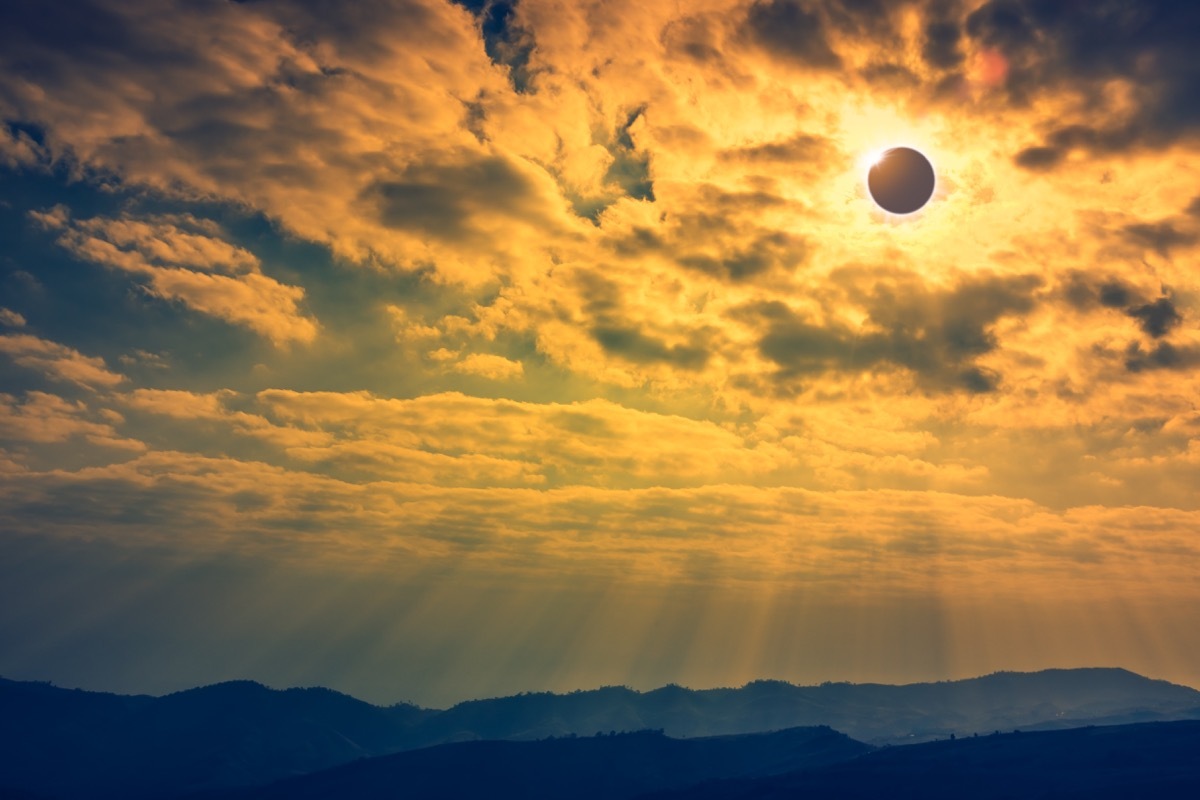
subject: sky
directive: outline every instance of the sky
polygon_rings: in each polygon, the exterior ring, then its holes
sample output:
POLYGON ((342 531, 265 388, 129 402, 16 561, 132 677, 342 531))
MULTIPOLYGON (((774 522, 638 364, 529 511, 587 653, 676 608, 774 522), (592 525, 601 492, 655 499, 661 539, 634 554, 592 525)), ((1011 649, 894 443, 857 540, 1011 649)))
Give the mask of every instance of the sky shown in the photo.
POLYGON ((468 698, 613 685, 737 686, 754 679, 908 682, 1052 667, 1116 666, 1200 687, 1200 272, 1200 5, 1174 2, 604 0, 395 0, 347 4, 320 0, 8 0, 0 11, 0 675, 100 690, 160 693, 241 677, 279 686, 325 685, 373 701, 443 706, 468 698), (897 145, 925 152, 938 176, 932 201, 913 215, 888 215, 865 190, 872 156, 897 145))

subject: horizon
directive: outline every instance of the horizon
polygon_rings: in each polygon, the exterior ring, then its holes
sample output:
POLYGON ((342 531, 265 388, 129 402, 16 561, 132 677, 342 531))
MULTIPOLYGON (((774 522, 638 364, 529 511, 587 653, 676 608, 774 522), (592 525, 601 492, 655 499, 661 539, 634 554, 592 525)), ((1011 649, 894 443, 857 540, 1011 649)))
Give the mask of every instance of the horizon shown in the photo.
POLYGON ((429 711, 444 711, 464 704, 538 695, 549 695, 558 697, 602 692, 606 690, 624 690, 641 696, 669 689, 678 689, 696 693, 743 690, 755 684, 781 684, 794 688, 821 688, 829 686, 878 686, 896 688, 969 682, 1003 675, 1038 675, 1046 673, 1093 671, 1100 672, 1122 672, 1151 682, 1164 683, 1200 692, 1198 687, 1136 672, 1120 666, 1089 666, 1085 667, 1050 667, 1034 670, 997 670, 993 672, 965 677, 917 681, 909 683, 885 683, 874 681, 849 681, 827 680, 816 683, 800 683, 774 678, 756 678, 739 685, 693 687, 671 682, 646 689, 623 684, 612 684, 565 689, 524 690, 502 695, 463 698, 447 704, 432 706, 404 699, 388 701, 369 699, 333 687, 321 685, 273 685, 251 678, 232 678, 210 683, 201 684, 156 694, 59 685, 50 680, 18 679, 0 674, 0 680, 43 685, 67 691, 75 691, 133 697, 138 696, 159 699, 173 695, 232 684, 251 684, 272 692, 319 690, 329 691, 382 708, 397 706, 410 706, 429 711))
POLYGON ((1111 662, 1188 687, 1200 680, 1200 70, 1200 3, 1048 4, 1031 0, 369 0, 213 0, 7 0, 0 9, 0 674, 152 694, 248 674, 268 685, 321 685, 374 700, 403 692, 422 705, 584 686, 738 686, 755 679, 900 683, 1111 662))

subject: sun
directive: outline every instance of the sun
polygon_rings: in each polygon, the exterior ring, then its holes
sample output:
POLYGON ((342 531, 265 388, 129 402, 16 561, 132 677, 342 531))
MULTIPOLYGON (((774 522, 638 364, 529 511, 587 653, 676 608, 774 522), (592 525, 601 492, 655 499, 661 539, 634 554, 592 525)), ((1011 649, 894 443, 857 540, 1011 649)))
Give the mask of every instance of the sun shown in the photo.
POLYGON ((930 159, 918 149, 907 146, 893 146, 878 153, 871 151, 871 164, 867 171, 866 181, 869 195, 878 207, 892 215, 906 216, 921 210, 933 197, 937 185, 936 173, 930 159))
POLYGON ((887 147, 880 147, 865 152, 859 159, 859 165, 864 175, 868 174, 871 168, 875 166, 881 162, 888 149, 887 147))

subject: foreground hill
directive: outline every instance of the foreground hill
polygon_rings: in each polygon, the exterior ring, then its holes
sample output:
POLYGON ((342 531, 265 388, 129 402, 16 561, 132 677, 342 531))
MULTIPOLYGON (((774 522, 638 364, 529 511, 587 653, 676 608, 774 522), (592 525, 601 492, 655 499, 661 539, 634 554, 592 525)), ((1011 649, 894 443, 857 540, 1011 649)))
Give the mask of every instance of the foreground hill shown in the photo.
POLYGON ((292 689, 277 692, 252 682, 229 682, 159 697, 127 696, 62 689, 40 683, 0 681, 0 797, 20 789, 54 797, 148 797, 194 789, 253 784, 324 768, 363 757, 393 752, 403 746, 405 732, 429 713, 408 705, 382 709, 327 689, 292 689))
POLYGON ((448 744, 371 759, 264 787, 222 795, 227 800, 301 800, 336 797, 346 800, 380 800, 402 796, 422 799, 487 797, 520 800, 625 800, 648 792, 720 778, 766 776, 842 762, 868 752, 873 748, 823 726, 749 735, 674 740, 654 731, 528 742, 482 741, 448 744))
POLYGON ((970 797, 979 800, 1006 798, 1107 799, 1200 797, 1200 721, 1184 721, 1023 733, 1018 732, 886 748, 840 764, 762 779, 712 782, 682 790, 653 794, 643 800, 768 800, 837 798, 847 800, 874 798, 933 800, 970 797))
POLYGON ((676 738, 726 735, 825 725, 872 744, 919 741, 1003 730, 1200 718, 1200 692, 1115 668, 995 674, 970 680, 901 686, 838 683, 804 687, 773 681, 757 681, 742 688, 695 691, 673 686, 643 693, 616 687, 559 695, 544 693, 466 702, 440 712, 404 705, 381 708, 326 689, 272 690, 252 682, 223 683, 160 697, 115 695, 62 689, 45 684, 0 680, 0 787, 54 797, 139 798, 261 784, 365 758, 451 742, 478 740, 524 740, 652 729, 676 738))

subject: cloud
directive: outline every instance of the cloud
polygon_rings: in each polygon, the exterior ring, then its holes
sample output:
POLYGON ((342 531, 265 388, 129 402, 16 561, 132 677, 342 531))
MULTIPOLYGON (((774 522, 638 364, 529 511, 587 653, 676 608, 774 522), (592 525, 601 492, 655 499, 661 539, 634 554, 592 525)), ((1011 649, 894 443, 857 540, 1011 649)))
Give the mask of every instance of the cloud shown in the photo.
POLYGON ((31 209, 28 213, 29 218, 38 226, 45 230, 60 230, 65 228, 70 218, 70 209, 62 204, 57 204, 47 209, 43 210, 31 209))
POLYGON ((972 39, 1000 50, 1013 65, 1004 87, 1011 100, 1023 104, 1036 97, 1069 92, 1087 98, 1063 118, 1048 122, 1047 143, 1021 151, 1016 163, 1031 168, 1052 168, 1064 162, 1069 153, 1080 151, 1096 155, 1145 148, 1164 148, 1196 132, 1200 116, 1194 113, 1196 97, 1200 96, 1200 72, 1191 53, 1200 18, 1193 6, 1161 0, 1132 6, 1091 4, 1068 8, 1026 0, 990 0, 971 12, 965 26, 972 39))
POLYGON ((826 137, 805 133, 798 133, 783 140, 727 149, 721 155, 724 159, 735 162, 777 164, 782 164, 794 167, 808 163, 822 163, 834 158, 840 158, 836 144, 826 137))
POLYGON ((9 169, 26 168, 35 168, 44 166, 50 161, 45 148, 33 139, 29 132, 10 124, 5 124, 0 130, 0 165, 9 169))
POLYGON ((1144 350, 1140 343, 1134 342, 1127 347, 1124 355, 1126 368, 1133 373, 1161 370, 1180 371, 1193 369, 1200 365, 1200 347, 1193 345, 1176 345, 1169 342, 1158 342, 1150 350, 1144 350))
POLYGON ((952 289, 936 292, 926 290, 908 280, 878 281, 862 298, 868 313, 861 329, 809 322, 782 304, 763 304, 746 312, 764 323, 766 330, 759 343, 760 352, 781 367, 779 378, 785 382, 796 376, 818 375, 826 371, 865 371, 886 363, 910 370, 919 383, 936 390, 960 389, 975 393, 995 391, 999 378, 977 362, 999 346, 990 328, 1004 316, 1029 312, 1035 305, 1035 293, 1042 283, 1036 276, 988 277, 968 279, 952 289))
MULTIPOLYGON (((853 314, 821 285, 850 265, 891 263, 924 275, 916 292, 941 292, 961 273, 1029 273, 1027 242, 1055 235, 1059 211, 1017 224, 1028 190, 1019 171, 977 157, 975 151, 1016 153, 1029 144, 1083 148, 1103 115, 1082 117, 1038 144, 1044 112, 1017 102, 1028 71, 1064 61, 1070 53, 1029 49, 1030 35, 1074 36, 1060 19, 1031 4, 912 3, 899 10, 880 3, 723 3, 691 9, 622 6, 619 18, 586 4, 570 12, 539 2, 462 6, 413 0, 325 18, 319 4, 230 4, 203 16, 188 6, 174 12, 193 26, 169 25, 167 13, 135 15, 123 5, 87 4, 85 28, 51 31, 41 11, 22 20, 35 34, 13 43, 12 54, 48 65, 6 100, 48 130, 47 147, 136 183, 223 199, 261 211, 286 233, 331 246, 336 256, 472 286, 462 307, 414 317, 404 336, 427 333, 428 352, 471 353, 474 337, 503 336, 533 344, 549 365, 617 386, 689 387, 736 398, 795 357, 756 346, 763 337, 735 309, 785 298, 814 298, 820 310, 788 302, 816 338, 840 342, 876 311, 864 297, 849 299, 853 314), (937 146, 941 212, 894 231, 872 219, 854 164, 862 149, 884 134, 937 146), (1010 62, 1008 86, 976 86, 972 66, 986 50, 1010 62), (881 99, 860 75, 905 74, 918 83, 881 99), (585 275, 601 275, 615 301, 603 308, 587 292, 599 284, 585 275), (87 29, 99 31, 74 59, 63 44, 87 29), (437 323, 444 311, 474 327, 452 334, 437 323), (221 46, 205 48, 193 28, 221 46), (66 111, 82 104, 88 121, 66 111), (930 263, 908 263, 919 250, 930 263)), ((952 335, 898 342, 893 356, 869 359, 910 369, 928 387, 994 389, 1007 348, 995 327, 973 344, 952 335)), ((234 322, 279 342, 306 340, 315 324, 283 287, 248 287, 261 306, 234 322), (289 326, 267 323, 291 308, 289 326)), ((176 275, 160 292, 202 298, 208 313, 228 319, 251 298, 214 299, 234 289, 176 275)), ((1044 98, 1058 120, 1069 92, 1091 80, 1064 67, 1044 98)), ((1189 227, 1161 219, 1116 222, 1131 245, 1171 231, 1138 227, 1163 224, 1185 237, 1189 227)), ((1104 82, 1094 108, 1142 97, 1104 82)), ((1089 10, 1080 19, 1092 33, 1127 23, 1089 10)), ((174 225, 182 231, 238 247, 230 237, 174 225)), ((144 230, 116 249, 149 248, 144 230)), ((233 271, 227 252, 222 277, 258 274, 233 271)), ((180 257, 184 241, 176 234, 169 243, 180 257)), ((1188 245, 1163 240, 1170 254, 1188 245)), ((213 272, 189 260, 188 272, 213 272)))
MULTIPOLYGON (((95 0, 80 5, 67 25, 30 6, 21 8, 3 38, 4 68, 31 67, 0 98, 0 113, 7 119, 30 120, 52 132, 46 144, 55 157, 118 175, 121 180, 192 199, 217 197, 262 211, 292 234, 330 246, 339 257, 415 270, 436 262, 439 276, 474 283, 523 259, 533 233, 543 239, 555 229, 569 236, 574 220, 547 171, 477 127, 514 93, 485 51, 479 29, 465 11, 441 0, 403 0, 338 14, 334 25, 320 3, 226 4, 204 9, 181 3, 139 5, 95 0), (456 240, 454 232, 498 233, 505 224, 525 229, 508 247, 496 248, 496 238, 456 240)), ((271 330, 285 340, 308 340, 303 328, 271 330)))
POLYGON ((963 30, 957 19, 949 14, 951 3, 933 3, 924 26, 924 40, 922 44, 921 54, 926 63, 935 68, 946 70, 959 66, 965 59, 960 46, 963 35, 963 30))
POLYGON ((494 380, 510 380, 520 378, 524 372, 523 363, 493 354, 482 354, 476 353, 467 356, 451 365, 451 369, 460 373, 479 376, 494 380))
MULTIPOLYGON (((674 198, 672 213, 648 224, 634 224, 627 232, 613 224, 614 246, 624 255, 660 253, 682 267, 730 282, 747 281, 765 277, 765 273, 792 270, 805 264, 809 255, 808 243, 801 234, 788 230, 781 230, 774 217, 785 217, 796 212, 796 205, 779 196, 765 191, 729 191, 713 185, 701 184, 688 196, 674 198)), ((724 151, 723 158, 732 162, 745 161, 757 164, 769 164, 778 158, 787 159, 794 149, 808 151, 810 144, 792 141, 724 151)), ((811 146, 829 155, 822 145, 811 146)))
POLYGON ((519 92, 528 91, 531 78, 529 62, 536 45, 532 32, 520 24, 516 11, 518 4, 515 0, 509 2, 499 0, 483 4, 481 8, 471 9, 477 14, 481 13, 480 28, 486 52, 493 62, 507 67, 513 88, 519 92))
POLYGON ((305 295, 302 287, 289 286, 261 273, 260 261, 248 251, 221 239, 219 229, 212 223, 187 215, 138 219, 129 217, 70 220, 62 208, 33 216, 43 225, 64 230, 57 242, 78 258, 125 272, 141 280, 148 293, 161 299, 177 301, 193 310, 250 329, 281 347, 294 342, 308 343, 317 336, 318 325, 300 309, 305 295))
MULTIPOLYGON (((44 8, 24 7, 4 34, 4 66, 32 65, 0 93, 8 143, 25 171, 53 161, 72 176, 126 192, 79 219, 59 205, 30 214, 81 259, 111 267, 175 307, 221 319, 280 345, 306 343, 311 362, 281 352, 238 367, 243 394, 165 349, 154 381, 113 401, 168 448, 231 452, 284 469, 461 485, 547 486, 789 480, 819 487, 921 487, 1036 493, 1015 474, 1014 440, 1096 420, 1170 417, 1189 386, 1194 281, 1181 257, 1196 243, 1187 126, 1152 130, 1159 95, 1190 80, 1166 69, 1182 50, 1163 24, 1190 20, 1184 10, 1111 16, 1101 7, 1077 10, 1078 31, 1037 3, 717 3, 680 9, 667 4, 454 4, 413 0, 332 11, 321 2, 146 6, 88 2, 60 26, 44 8), (939 195, 925 214, 901 221, 878 216, 863 191, 859 158, 891 136, 929 149, 939 170, 939 195), (278 252, 301 252, 315 264, 302 287, 274 272, 278 252), (456 396, 483 377, 522 401, 456 396), (370 358, 379 368, 314 375, 335 358, 370 358), (221 227, 204 218, 216 206, 255 220, 221 227), (1169 142, 1181 153, 1170 166, 1148 152, 1169 142), (364 394, 304 392, 331 383, 364 394), (328 415, 359 402, 362 407, 343 422, 328 415), (313 418, 287 415, 312 404, 313 418)), ((1097 474, 1117 481, 1106 448, 1122 435, 1098 427, 1085 433, 1097 474)), ((1147 451, 1178 446, 1154 435, 1147 451)))
POLYGON ((1154 339, 1161 339, 1181 326, 1184 320, 1175 300, 1169 296, 1160 296, 1153 300, 1146 299, 1144 290, 1115 277, 1089 276, 1083 273, 1071 273, 1065 279, 1062 291, 1067 302, 1080 311, 1090 311, 1098 308, 1122 310, 1126 316, 1135 320, 1143 333, 1154 339))
POLYGON ((805 66, 827 69, 834 69, 841 66, 841 60, 831 48, 825 34, 824 21, 818 13, 797 0, 767 0, 753 3, 748 10, 745 22, 745 32, 758 44, 771 54, 805 66))
MULTIPOLYGON (((626 602, 631 585, 756 638, 799 605, 836 635, 859 620, 825 613, 829 601, 936 618, 931 661, 941 670, 947 611, 975 606, 1027 621, 1065 603, 1158 603, 1182 619, 1200 600, 1195 582, 1200 374, 1196 107, 1195 14, 1187 5, 927 0, 714 0, 683 5, 629 0, 175 2, 80 0, 70 10, 20 0, 5 5, 0 33, 0 169, 12 191, 0 198, 0 224, 15 233, 0 262, 5 318, 0 409, 0 529, 63 551, 105 547, 127 562, 266 564, 313 607, 313 579, 406 592, 400 617, 389 594, 367 599, 383 619, 417 619, 431 648, 468 640, 485 617, 480 647, 511 637, 512 605, 495 603, 494 587, 524 586, 534 615, 554 586, 601 586, 585 606, 656 623, 595 636, 595 646, 645 662, 638 638, 660 635, 684 661, 694 638, 651 603, 626 602), (867 155, 898 143, 927 151, 938 172, 937 195, 920 214, 896 219, 874 206, 864 187, 867 155), (762 616, 731 612, 718 598, 750 597, 762 616)), ((313 633, 348 670, 336 623, 305 613, 313 633)), ((278 618, 271 600, 246 603, 247 629, 278 618)), ((515 680, 501 657, 495 680, 515 680)), ((1113 641, 1107 617, 1095 639, 1113 641)))
POLYGON ((477 454, 451 455, 397 445, 382 441, 365 439, 338 442, 325 446, 297 446, 288 448, 287 455, 297 463, 318 465, 325 471, 355 479, 386 480, 445 487, 464 486, 513 487, 539 487, 548 481, 541 465, 517 459, 495 457, 477 454))
POLYGON ((160 354, 141 349, 137 349, 132 352, 121 355, 118 359, 122 364, 129 365, 136 365, 160 370, 169 368, 169 360, 160 354))
POLYGON ((128 451, 141 451, 146 448, 142 442, 120 435, 112 423, 123 421, 118 415, 108 414, 106 422, 96 421, 86 405, 79 401, 72 402, 58 396, 43 392, 31 391, 22 398, 7 394, 0 394, 0 438, 12 442, 42 444, 64 442, 80 438, 94 445, 128 451))
POLYGON ((119 401, 125 408, 180 421, 195 421, 221 424, 216 430, 227 429, 239 436, 250 437, 283 448, 326 446, 332 442, 332 437, 325 433, 276 424, 262 416, 229 406, 236 398, 236 393, 228 390, 206 393, 199 393, 182 390, 150 389, 141 388, 119 396, 119 401))
POLYGON ((1161 338, 1182 323, 1182 318, 1175 306, 1170 299, 1164 297, 1158 299, 1153 302, 1129 308, 1127 314, 1137 320, 1143 331, 1148 335, 1154 338, 1161 338))
POLYGON ((0 325, 12 328, 19 328, 24 327, 26 323, 26 319, 19 313, 6 308, 0 307, 0 325))
POLYGON ((704 366, 710 355, 702 343, 669 344, 633 328, 608 325, 600 325, 592 329, 592 335, 606 352, 634 362, 656 362, 670 364, 683 369, 697 369, 704 366))
POLYGON ((1015 156, 1015 161, 1019 166, 1033 170, 1045 170, 1057 167, 1067 154, 1062 150, 1055 147, 1035 146, 1023 149, 1015 156))
POLYGON ((259 394, 259 402, 277 419, 332 433, 347 440, 368 440, 449 455, 476 455, 489 458, 524 461, 537 465, 546 478, 556 484, 610 484, 688 485, 709 480, 724 480, 731 474, 764 475, 788 465, 793 459, 784 449, 766 442, 752 446, 739 433, 713 423, 678 416, 640 412, 602 399, 570 404, 495 400, 448 393, 404 400, 375 397, 367 393, 333 393, 268 390, 259 394))
POLYGON ((131 408, 181 419, 220 419, 227 416, 222 399, 230 393, 216 392, 200 394, 181 390, 143 389, 135 390, 122 397, 123 403, 131 408))
POLYGON ((546 226, 553 223, 555 208, 546 200, 549 193, 538 184, 547 182, 544 176, 499 156, 481 157, 463 154, 454 163, 439 165, 422 160, 408 165, 395 176, 368 187, 363 194, 378 208, 380 221, 387 227, 413 231, 438 239, 459 240, 464 237, 498 233, 498 228, 516 225, 546 226))
MULTIPOLYGON (((101 237, 122 250, 140 254, 148 263, 185 267, 199 271, 233 274, 243 274, 260 271, 260 261, 247 250, 222 240, 220 227, 215 223, 185 214, 160 216, 144 219, 125 217, 114 219, 95 218, 78 221, 74 227, 78 231, 101 237)), ((55 218, 61 219, 66 213, 59 207, 55 218)))
POLYGON ((39 372, 53 380, 73 383, 89 389, 111 388, 127 380, 124 376, 109 370, 102 358, 86 356, 73 348, 29 334, 0 334, 0 352, 8 356, 16 364, 39 372))
POLYGON ((1172 250, 1185 248, 1196 243, 1199 238, 1195 232, 1179 230, 1171 222, 1161 222, 1157 223, 1139 223, 1130 225, 1125 228, 1125 232, 1132 241, 1151 247, 1164 256, 1169 255, 1172 250))
POLYGON ((395 304, 385 304, 385 311, 391 320, 396 333, 397 341, 417 341, 425 339, 433 339, 442 336, 442 332, 436 327, 411 320, 407 310, 395 304))
POLYGON ((1168 509, 1080 507, 1057 513, 1030 501, 926 492, 815 492, 787 487, 759 488, 732 485, 624 490, 580 486, 552 490, 443 488, 384 482, 359 484, 227 458, 204 458, 177 452, 153 452, 114 465, 67 471, 17 473, 0 487, 0 523, 15 533, 51 528, 58 539, 87 535, 131 546, 165 546, 185 538, 193 552, 268 556, 279 562, 326 565, 362 572, 457 565, 461 574, 505 575, 537 581, 565 576, 635 580, 654 586, 694 582, 731 586, 799 586, 877 600, 930 593, 957 598, 1056 597, 1068 586, 1074 595, 1090 598, 1132 589, 1148 579, 1189 595, 1195 590, 1189 560, 1198 554, 1185 532, 1195 525, 1195 512, 1168 509))

